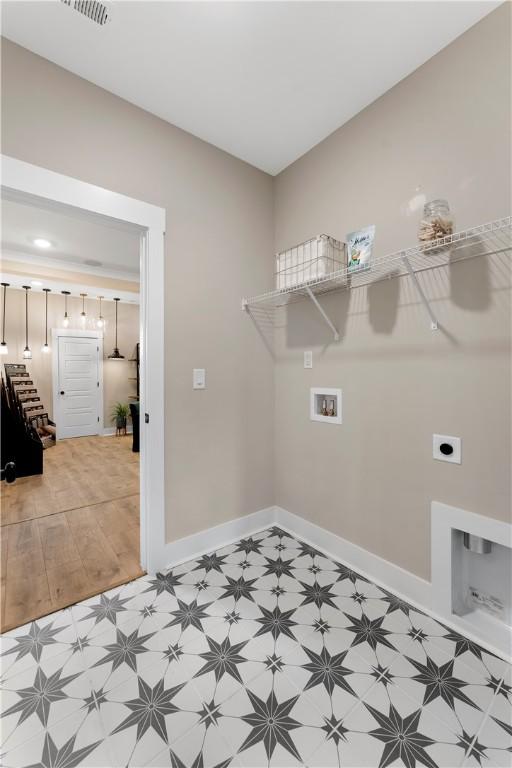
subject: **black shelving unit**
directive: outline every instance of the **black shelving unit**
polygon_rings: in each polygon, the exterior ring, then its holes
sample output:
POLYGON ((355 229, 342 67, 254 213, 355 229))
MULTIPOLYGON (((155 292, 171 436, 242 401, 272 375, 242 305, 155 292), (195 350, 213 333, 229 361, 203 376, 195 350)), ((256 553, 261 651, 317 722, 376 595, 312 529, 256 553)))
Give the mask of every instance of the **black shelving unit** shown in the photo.
POLYGON ((135 357, 130 359, 130 362, 136 363, 136 376, 130 379, 136 381, 136 395, 130 397, 130 399, 139 401, 140 397, 140 345, 138 341, 135 350, 135 357))

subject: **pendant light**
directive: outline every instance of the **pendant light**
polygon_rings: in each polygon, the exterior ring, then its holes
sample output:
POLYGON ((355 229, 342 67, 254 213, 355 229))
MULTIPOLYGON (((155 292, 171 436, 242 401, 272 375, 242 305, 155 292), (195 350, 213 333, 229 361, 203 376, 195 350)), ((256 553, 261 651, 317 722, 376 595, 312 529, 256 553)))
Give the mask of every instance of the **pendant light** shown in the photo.
POLYGON ((99 304, 99 315, 96 324, 98 329, 103 329, 105 325, 105 323, 104 319, 101 314, 102 310, 102 305, 101 307, 102 299, 105 297, 101 296, 98 296, 99 304))
POLYGON ((42 289, 45 293, 45 342, 42 346, 41 351, 46 354, 50 353, 50 348, 48 344, 48 293, 51 292, 51 289, 47 288, 42 289))
POLYGON ((85 309, 85 297, 88 295, 85 293, 81 293, 80 295, 82 299, 82 311, 80 315, 80 322, 82 327, 85 327, 87 319, 85 309))
POLYGON ((64 316, 62 323, 62 325, 65 329, 69 327, 70 321, 67 310, 67 306, 68 296, 70 295, 70 291, 69 291, 64 290, 60 292, 64 295, 65 299, 64 316))
POLYGON ((28 292, 32 287, 25 285, 21 287, 26 291, 25 303, 26 327, 26 345, 23 351, 23 359, 32 359, 32 353, 29 347, 28 342, 28 292))
POLYGON ((8 355, 8 348, 7 344, 5 340, 5 328, 6 306, 6 289, 10 284, 3 282, 1 284, 3 288, 3 313, 2 336, 2 341, 0 344, 0 355, 8 355))
POLYGON ((108 359, 118 360, 120 359, 124 359, 124 356, 120 354, 118 347, 118 337, 117 333, 118 329, 118 303, 120 300, 120 298, 114 298, 115 306, 115 345, 112 354, 108 356, 108 359))

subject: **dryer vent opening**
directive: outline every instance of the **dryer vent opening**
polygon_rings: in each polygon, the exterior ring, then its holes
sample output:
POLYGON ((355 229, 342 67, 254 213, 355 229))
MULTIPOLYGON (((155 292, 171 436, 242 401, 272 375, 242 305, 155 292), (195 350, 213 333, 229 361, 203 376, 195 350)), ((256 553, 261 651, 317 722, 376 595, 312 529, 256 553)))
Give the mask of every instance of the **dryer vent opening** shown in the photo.
POLYGON ((62 0, 60 1, 82 14, 94 22, 100 25, 104 25, 110 18, 106 6, 102 3, 95 0, 62 0))

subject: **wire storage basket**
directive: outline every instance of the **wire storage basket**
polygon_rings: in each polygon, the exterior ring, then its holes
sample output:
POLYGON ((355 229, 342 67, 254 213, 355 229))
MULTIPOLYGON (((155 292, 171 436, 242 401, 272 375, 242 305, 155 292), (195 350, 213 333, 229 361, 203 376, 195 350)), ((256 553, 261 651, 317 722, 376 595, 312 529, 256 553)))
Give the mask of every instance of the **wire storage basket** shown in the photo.
POLYGON ((327 235, 322 234, 284 251, 277 253, 275 257, 275 284, 277 290, 287 290, 324 277, 335 271, 346 269, 347 265, 347 253, 346 244, 327 235))

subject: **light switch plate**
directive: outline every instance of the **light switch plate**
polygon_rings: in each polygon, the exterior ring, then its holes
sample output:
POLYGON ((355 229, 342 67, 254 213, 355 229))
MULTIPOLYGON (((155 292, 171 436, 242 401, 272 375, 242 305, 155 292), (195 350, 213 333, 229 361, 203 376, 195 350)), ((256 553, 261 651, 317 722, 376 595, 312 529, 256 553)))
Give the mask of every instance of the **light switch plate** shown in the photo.
POLYGON ((313 364, 312 351, 304 351, 304 368, 307 369, 311 369, 313 368, 313 364))
POLYGON ((461 438, 452 436, 435 434, 433 436, 433 458, 437 460, 453 463, 461 464, 461 438), (444 446, 450 446, 452 449, 451 453, 446 453, 442 451, 450 450, 444 446), (443 445, 443 450, 440 449, 443 445))
POLYGON ((206 373, 205 369, 195 368, 193 371, 193 389, 206 389, 206 373))

